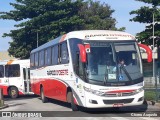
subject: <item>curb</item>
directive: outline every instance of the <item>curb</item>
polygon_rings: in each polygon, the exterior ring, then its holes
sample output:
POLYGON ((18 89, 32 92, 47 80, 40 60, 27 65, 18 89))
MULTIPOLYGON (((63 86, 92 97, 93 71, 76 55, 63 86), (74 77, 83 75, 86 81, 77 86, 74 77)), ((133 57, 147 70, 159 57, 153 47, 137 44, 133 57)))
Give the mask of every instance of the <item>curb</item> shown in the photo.
POLYGON ((160 103, 159 103, 155 101, 147 101, 148 106, 149 105, 158 106, 160 107, 160 103))
POLYGON ((1 108, 0 106, 0 109, 3 109, 9 107, 9 105, 8 104, 4 104, 1 108))
POLYGON ((160 107, 160 103, 155 103, 155 105, 160 107))

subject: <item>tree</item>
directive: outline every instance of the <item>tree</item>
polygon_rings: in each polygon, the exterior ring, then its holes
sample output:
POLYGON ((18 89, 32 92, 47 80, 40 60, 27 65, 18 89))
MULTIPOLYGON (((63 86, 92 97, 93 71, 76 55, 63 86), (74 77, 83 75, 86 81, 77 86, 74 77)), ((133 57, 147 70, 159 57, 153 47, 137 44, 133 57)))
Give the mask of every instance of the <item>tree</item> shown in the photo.
POLYGON ((115 19, 111 17, 111 16, 114 11, 114 10, 111 9, 109 5, 104 3, 102 4, 101 5, 99 1, 95 2, 94 2, 90 0, 85 2, 84 3, 79 12, 80 17, 85 20, 83 21, 85 22, 83 28, 84 29, 104 29, 102 30, 111 29, 116 29, 115 25, 116 21, 115 19))
POLYGON ((137 38, 139 42, 144 43, 148 45, 152 45, 153 43, 153 14, 154 16, 155 25, 154 23, 155 39, 155 45, 159 46, 160 44, 160 33, 159 28, 160 30, 160 24, 155 23, 158 21, 160 22, 160 11, 159 7, 160 5, 160 1, 158 0, 135 0, 138 1, 143 2, 149 4, 150 4, 153 6, 151 7, 144 6, 137 10, 132 11, 130 12, 131 16, 133 14, 136 16, 132 18, 131 21, 137 22, 144 23, 147 25, 148 23, 148 26, 146 26, 145 30, 137 34, 137 38))
POLYGON ((4 33, 4 37, 8 36, 12 38, 13 42, 10 42, 9 53, 11 55, 15 57, 23 59, 25 58, 29 58, 31 50, 37 47, 37 33, 38 35, 38 44, 41 45, 47 42, 52 39, 57 37, 63 34, 74 30, 93 29, 116 29, 115 26, 115 19, 111 18, 111 14, 115 11, 110 9, 110 7, 106 4, 101 5, 100 2, 85 2, 82 0, 14 0, 17 2, 15 3, 10 3, 14 8, 15 9, 8 12, 0 12, 0 19, 4 19, 18 21, 16 22, 20 23, 14 26, 18 28, 15 30, 11 30, 9 34, 4 33))
POLYGON ((2 12, 0 13, 0 17, 1 19, 5 19, 17 21, 20 21, 20 23, 14 26, 18 28, 16 30, 12 30, 9 34, 4 34, 4 37, 8 36, 12 38, 13 42, 10 42, 9 54, 15 56, 13 57, 22 58, 29 58, 30 54, 30 51, 36 47, 37 32, 38 32, 39 38, 39 45, 43 44, 49 40, 58 36, 63 33, 68 32, 72 30, 78 29, 80 28, 83 21, 77 14, 78 13, 78 9, 82 4, 82 0, 74 0, 76 1, 68 0, 20 0, 16 0, 16 3, 10 3, 14 8, 15 9, 8 12, 2 12))

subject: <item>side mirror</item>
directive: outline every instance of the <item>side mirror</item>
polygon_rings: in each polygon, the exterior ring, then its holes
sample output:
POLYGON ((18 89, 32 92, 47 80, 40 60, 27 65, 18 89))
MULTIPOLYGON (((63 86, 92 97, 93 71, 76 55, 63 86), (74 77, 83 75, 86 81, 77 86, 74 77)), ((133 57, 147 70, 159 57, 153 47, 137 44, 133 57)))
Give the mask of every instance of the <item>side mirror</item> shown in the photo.
POLYGON ((146 45, 142 44, 138 44, 139 46, 140 47, 146 50, 147 55, 148 59, 147 60, 148 62, 152 62, 152 50, 146 45))
POLYGON ((80 44, 78 44, 79 49, 80 53, 81 62, 85 63, 86 61, 86 50, 84 45, 80 44))

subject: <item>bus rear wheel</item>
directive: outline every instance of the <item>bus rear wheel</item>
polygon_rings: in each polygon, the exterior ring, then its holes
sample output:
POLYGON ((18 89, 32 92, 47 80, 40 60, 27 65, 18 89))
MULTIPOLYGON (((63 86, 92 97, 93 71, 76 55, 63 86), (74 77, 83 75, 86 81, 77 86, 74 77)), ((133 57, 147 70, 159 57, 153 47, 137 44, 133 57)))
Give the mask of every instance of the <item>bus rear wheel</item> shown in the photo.
POLYGON ((41 89, 41 93, 40 94, 42 102, 44 103, 48 102, 48 98, 46 97, 45 97, 43 89, 43 86, 41 89))
POLYGON ((19 96, 18 91, 19 90, 15 87, 11 87, 9 90, 9 96, 14 99, 18 97, 19 96))
POLYGON ((67 102, 71 104, 72 111, 78 111, 78 106, 74 103, 74 99, 73 94, 70 90, 67 94, 67 102))

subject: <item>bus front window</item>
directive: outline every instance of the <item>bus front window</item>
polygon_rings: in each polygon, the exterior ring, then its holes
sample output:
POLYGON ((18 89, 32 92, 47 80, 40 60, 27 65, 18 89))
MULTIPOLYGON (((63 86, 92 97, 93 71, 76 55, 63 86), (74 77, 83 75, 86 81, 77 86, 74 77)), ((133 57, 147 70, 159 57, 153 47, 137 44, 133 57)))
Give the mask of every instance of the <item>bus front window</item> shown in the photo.
POLYGON ((117 67, 117 70, 119 74, 118 76, 118 80, 123 82, 128 81, 134 81, 140 79, 138 78, 142 78, 142 74, 140 58, 138 54, 138 49, 137 51, 135 43, 131 42, 133 43, 116 43, 114 44, 115 48, 115 52, 117 60, 118 65, 123 59, 124 64, 123 67, 117 67))
POLYGON ((116 63, 115 63, 113 54, 114 52, 112 50, 112 45, 110 43, 96 42, 92 42, 94 43, 90 43, 91 49, 90 47, 90 51, 91 52, 87 53, 87 57, 86 70, 88 79, 94 81, 101 82, 105 82, 109 80, 116 80, 116 71, 114 71, 112 70, 116 67, 116 63))
POLYGON ((90 84, 91 83, 96 84, 100 83, 104 85, 111 86, 122 86, 135 84, 139 83, 143 81, 141 65, 138 49, 136 46, 135 42, 126 43, 122 42, 121 43, 99 42, 92 41, 84 44, 90 44, 90 50, 87 54, 86 71, 86 76, 90 84), (122 61, 123 59, 123 63, 122 61))

